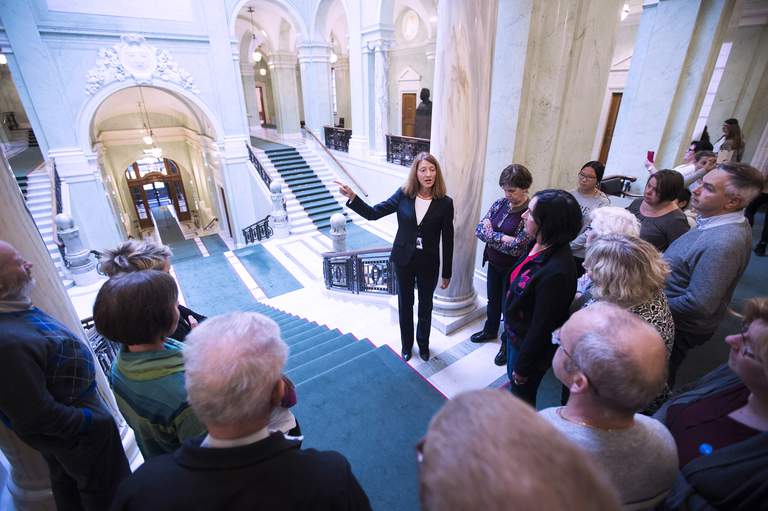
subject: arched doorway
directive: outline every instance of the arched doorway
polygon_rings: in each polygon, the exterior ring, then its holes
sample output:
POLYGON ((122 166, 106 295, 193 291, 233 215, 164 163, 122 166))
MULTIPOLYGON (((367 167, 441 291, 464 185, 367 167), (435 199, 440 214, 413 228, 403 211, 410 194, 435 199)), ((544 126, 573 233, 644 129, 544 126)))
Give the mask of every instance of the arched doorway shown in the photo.
POLYGON ((187 198, 178 165, 173 160, 149 156, 136 161, 129 165, 125 171, 125 177, 130 193, 132 203, 141 228, 152 228, 153 224, 150 210, 164 206, 173 206, 178 221, 187 221, 191 219, 187 198))

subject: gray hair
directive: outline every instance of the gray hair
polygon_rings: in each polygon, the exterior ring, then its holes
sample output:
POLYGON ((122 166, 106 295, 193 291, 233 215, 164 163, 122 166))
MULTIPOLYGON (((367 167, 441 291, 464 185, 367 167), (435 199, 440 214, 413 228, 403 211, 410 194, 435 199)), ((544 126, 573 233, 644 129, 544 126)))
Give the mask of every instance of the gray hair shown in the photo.
POLYGON ((152 269, 161 271, 172 255, 172 251, 168 246, 150 241, 143 241, 129 240, 122 243, 115 248, 105 250, 99 262, 99 270, 106 275, 111 277, 117 274, 152 269))
POLYGON ((570 361, 566 358, 566 370, 572 372, 577 369, 582 371, 588 378, 591 386, 599 392, 595 398, 608 408, 623 413, 635 413, 647 407, 662 391, 666 382, 667 366, 666 349, 657 330, 638 316, 615 305, 603 303, 598 303, 586 308, 595 315, 595 320, 590 322, 590 329, 574 340, 570 361), (630 348, 632 341, 621 337, 634 334, 638 330, 644 330, 658 341, 658 360, 648 360, 638 356, 630 348), (618 330, 616 325, 622 325, 618 330), (616 342, 620 339, 625 342, 616 342))
POLYGON ((595 237, 613 234, 617 234, 638 237, 640 232, 640 224, 637 218, 630 212, 623 208, 612 206, 608 206, 595 209, 590 213, 591 224, 590 222, 591 232, 586 240, 590 243, 595 237))
POLYGON ((234 312, 211 318, 203 322, 190 333, 185 342, 184 358, 186 375, 186 386, 189 402, 197 417, 207 425, 239 425, 267 419, 272 408, 271 400, 273 388, 281 378, 282 372, 288 353, 288 347, 281 338, 279 326, 265 315, 249 312, 234 312))
POLYGON ((0 239, 0 249, 3 249, 0 253, 0 262, 4 266, 0 266, 0 300, 14 300, 28 298, 29 293, 34 284, 34 279, 24 272, 14 272, 8 273, 5 264, 9 264, 9 267, 17 265, 16 258, 21 256, 14 246, 0 239))
POLYGON ((745 207, 759 195, 764 185, 764 178, 760 171, 748 164, 732 162, 724 162, 715 167, 728 174, 728 180, 725 185, 725 190, 728 195, 739 199, 741 208, 745 207))

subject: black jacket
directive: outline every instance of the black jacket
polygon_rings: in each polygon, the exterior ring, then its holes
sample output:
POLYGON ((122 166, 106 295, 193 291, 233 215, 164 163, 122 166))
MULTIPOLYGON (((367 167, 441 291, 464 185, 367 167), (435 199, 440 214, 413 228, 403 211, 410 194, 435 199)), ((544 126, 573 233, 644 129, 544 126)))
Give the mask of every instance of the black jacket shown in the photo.
MULTIPOLYGON (((513 370, 523 377, 539 371, 546 371, 557 348, 551 341, 553 331, 560 327, 569 317, 569 307, 576 293, 577 269, 568 243, 558 247, 552 247, 542 252, 526 264, 510 287, 505 301, 505 330, 508 334, 513 333, 517 339, 514 343, 520 351, 513 370)), ((524 255, 513 269, 525 259, 524 255)))
POLYGON ((416 240, 420 233, 422 238, 424 255, 433 258, 436 264, 440 262, 439 245, 442 234, 443 256, 442 278, 451 278, 452 272, 453 240, 453 218, 454 212, 452 199, 447 196, 440 199, 433 199, 420 225, 416 224, 415 199, 408 197, 399 188, 390 198, 372 207, 367 204, 357 196, 351 201, 346 202, 348 207, 368 220, 376 220, 392 213, 397 212, 398 227, 390 258, 395 263, 402 266, 409 264, 416 250, 416 240))
POLYGON ((352 473, 350 465, 341 454, 331 451, 301 450, 299 440, 286 439, 282 433, 273 433, 268 438, 246 446, 227 448, 204 448, 199 446, 203 438, 187 442, 174 453, 155 457, 145 462, 119 489, 111 509, 144 511, 161 510, 165 511, 312 510, 371 510, 368 498, 352 473))

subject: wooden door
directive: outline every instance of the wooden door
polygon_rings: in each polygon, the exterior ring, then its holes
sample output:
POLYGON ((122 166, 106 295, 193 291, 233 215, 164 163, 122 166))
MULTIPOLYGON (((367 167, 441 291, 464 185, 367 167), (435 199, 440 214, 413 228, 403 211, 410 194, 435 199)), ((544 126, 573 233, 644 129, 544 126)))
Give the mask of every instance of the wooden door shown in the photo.
POLYGON ((265 111, 263 97, 263 91, 262 87, 257 85, 256 90, 258 109, 260 124, 263 126, 266 122, 265 111))
POLYGON ((619 92, 614 92, 611 97, 607 121, 606 127, 603 138, 599 157, 599 161, 606 162, 607 160, 612 140, 623 93, 619 92))
POLYGON ((404 93, 402 96, 402 136, 413 137, 414 135, 414 129, 416 114, 416 93, 404 93))

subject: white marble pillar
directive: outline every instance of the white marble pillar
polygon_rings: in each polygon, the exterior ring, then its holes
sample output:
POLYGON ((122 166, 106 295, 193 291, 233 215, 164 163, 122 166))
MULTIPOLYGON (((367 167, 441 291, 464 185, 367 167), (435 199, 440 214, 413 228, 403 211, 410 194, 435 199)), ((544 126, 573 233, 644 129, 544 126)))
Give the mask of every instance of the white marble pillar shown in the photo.
POLYGON ((477 240, 473 233, 479 214, 484 171, 484 150, 487 141, 493 54, 498 2, 490 0, 485 2, 440 2, 438 8, 436 64, 433 106, 431 150, 439 160, 446 178, 448 193, 453 199, 455 211, 454 224, 455 232, 452 280, 446 290, 436 289, 434 326, 448 334, 484 313, 473 287, 473 265, 477 240))
POLYGON ((245 97, 245 104, 247 113, 248 125, 250 129, 255 129, 260 128, 260 120, 258 106, 258 101, 255 88, 256 86, 254 71, 253 67, 249 65, 245 70, 241 68, 242 84, 245 97))
POLYGON ((607 163, 606 175, 619 173, 637 176, 636 189, 642 189, 648 174, 644 166, 647 150, 656 151, 656 167, 670 168, 679 163, 689 144, 724 36, 731 19, 736 2, 725 0, 694 1, 688 0, 660 0, 653 2, 645 2, 631 63, 607 163))
MULTIPOLYGON (((4 157, 0 157, 0 239, 12 244, 23 256, 34 264, 34 273, 36 284, 32 290, 31 297, 34 304, 58 320, 74 333, 84 337, 79 319, 58 275, 57 271, 30 215, 4 157)), ((50 493, 47 466, 38 452, 28 447, 4 426, 0 426, 0 446, 11 464, 10 490, 18 509, 54 509, 50 493)), ((97 391, 113 414, 123 437, 123 444, 129 461, 134 468, 142 461, 133 434, 120 414, 105 375, 101 370, 96 370, 97 391)), ((94 360, 95 367, 100 368, 98 362, 94 360)))
POLYGON ((349 154, 358 157, 367 157, 369 151, 368 144, 368 138, 369 120, 367 114, 367 107, 369 98, 368 89, 368 62, 367 45, 362 42, 362 29, 361 14, 362 2, 348 2, 349 52, 350 117, 345 119, 347 128, 353 129, 349 143, 349 154))
POLYGON ((296 75, 296 68, 297 58, 293 53, 285 52, 275 52, 269 58, 269 69, 271 76, 276 111, 275 122, 278 132, 282 135, 300 136, 299 102, 296 75))
POLYGON ((336 105, 337 109, 335 123, 341 118, 344 118, 345 123, 344 127, 348 129, 352 127, 351 121, 350 98, 350 87, 349 58, 346 56, 339 56, 338 60, 333 66, 333 70, 335 74, 336 90, 336 105))
POLYGON ((768 26, 761 24, 735 27, 730 38, 732 45, 710 112, 707 124, 713 140, 721 135, 720 127, 725 119, 734 118, 739 120, 745 139, 745 153, 743 161, 748 162, 755 153, 763 130, 768 120, 765 116, 768 105, 765 95, 768 77, 768 26))
POLYGON ((298 58, 301 76, 301 89, 304 108, 304 118, 307 128, 312 130, 319 140, 323 140, 324 126, 333 124, 330 70, 330 46, 323 42, 311 42, 298 45, 298 58))
POLYGON ((386 158, 386 135, 390 134, 389 125, 389 55, 390 41, 381 39, 373 42, 374 58, 374 136, 373 145, 375 158, 384 161, 386 158))
MULTIPOLYGON (((265 217, 271 209, 271 203, 268 196, 261 191, 256 180, 260 180, 253 169, 248 157, 246 145, 250 140, 241 136, 225 137, 224 145, 219 156, 221 164, 221 174, 223 178, 226 195, 227 206, 233 230, 232 234, 238 248, 246 245, 242 230, 265 217)), ((220 225, 226 223, 226 215, 222 204, 219 217, 220 225)))

